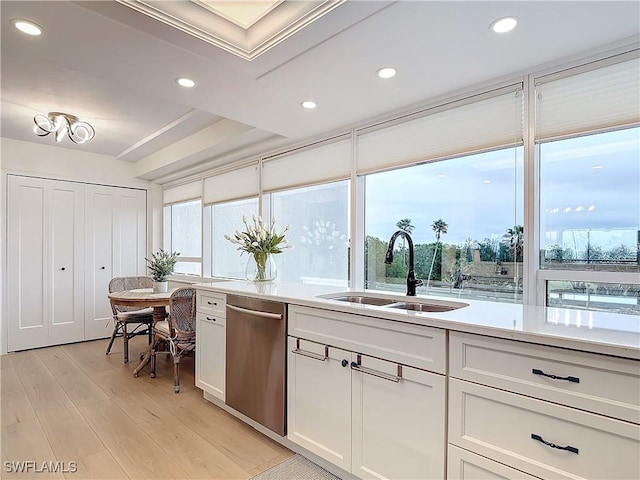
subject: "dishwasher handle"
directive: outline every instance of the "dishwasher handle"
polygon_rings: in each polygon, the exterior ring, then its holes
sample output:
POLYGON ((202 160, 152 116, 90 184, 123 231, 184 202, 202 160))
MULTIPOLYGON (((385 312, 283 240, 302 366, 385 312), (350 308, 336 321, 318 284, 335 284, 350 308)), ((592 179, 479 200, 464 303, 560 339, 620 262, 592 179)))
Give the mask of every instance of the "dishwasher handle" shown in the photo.
POLYGON ((266 318, 280 320, 284 317, 282 314, 258 311, 232 305, 227 304, 227 308, 240 313, 261 317, 266 318))

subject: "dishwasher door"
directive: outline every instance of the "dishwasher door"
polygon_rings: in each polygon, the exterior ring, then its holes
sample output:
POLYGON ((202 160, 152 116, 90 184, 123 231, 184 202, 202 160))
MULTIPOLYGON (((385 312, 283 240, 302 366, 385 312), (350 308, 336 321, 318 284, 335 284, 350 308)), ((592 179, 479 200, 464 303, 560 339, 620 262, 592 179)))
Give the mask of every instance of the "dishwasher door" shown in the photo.
POLYGON ((225 398, 226 404, 281 436, 286 436, 286 345, 287 327, 286 304, 235 295, 227 295, 226 318, 226 389, 225 398))

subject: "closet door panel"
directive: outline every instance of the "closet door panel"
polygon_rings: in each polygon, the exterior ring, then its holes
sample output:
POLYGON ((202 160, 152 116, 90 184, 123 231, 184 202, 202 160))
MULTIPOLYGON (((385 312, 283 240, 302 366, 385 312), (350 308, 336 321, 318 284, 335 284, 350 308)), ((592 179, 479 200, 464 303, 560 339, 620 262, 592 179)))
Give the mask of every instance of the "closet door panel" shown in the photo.
POLYGON ((118 207, 117 211, 118 217, 116 248, 116 257, 118 261, 118 268, 121 276, 146 275, 145 257, 146 237, 146 193, 140 190, 126 189, 119 189, 118 196, 118 207))

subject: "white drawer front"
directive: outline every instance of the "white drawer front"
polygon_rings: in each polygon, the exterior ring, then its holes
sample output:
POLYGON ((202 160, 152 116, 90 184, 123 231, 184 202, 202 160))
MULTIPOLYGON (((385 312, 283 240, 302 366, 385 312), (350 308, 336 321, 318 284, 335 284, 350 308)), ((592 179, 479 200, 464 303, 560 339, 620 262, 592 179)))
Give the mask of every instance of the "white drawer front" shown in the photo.
POLYGON ((289 305, 289 335, 306 339, 360 353, 439 373, 446 374, 446 339, 445 330, 344 313, 312 308, 289 305))
POLYGON ((500 462, 542 478, 622 479, 626 480, 640 478, 640 426, 614 419, 455 379, 449 379, 449 442, 500 462), (545 444, 541 440, 563 447, 573 447, 576 451, 555 448, 545 444))
POLYGON ((538 478, 525 473, 463 449, 450 444, 448 447, 447 466, 447 480, 534 480, 538 478))
POLYGON ((640 362, 633 360, 549 347, 455 332, 450 332, 450 376, 507 390, 636 423, 640 423, 640 362), (547 374, 559 377, 554 379, 547 374))
POLYGON ((198 312, 207 313, 222 317, 226 316, 226 294, 221 293, 197 290, 196 307, 198 312))
POLYGON ((200 312, 197 312, 196 315, 197 320, 204 321, 215 324, 221 326, 226 326, 226 318, 222 316, 209 314, 200 312))

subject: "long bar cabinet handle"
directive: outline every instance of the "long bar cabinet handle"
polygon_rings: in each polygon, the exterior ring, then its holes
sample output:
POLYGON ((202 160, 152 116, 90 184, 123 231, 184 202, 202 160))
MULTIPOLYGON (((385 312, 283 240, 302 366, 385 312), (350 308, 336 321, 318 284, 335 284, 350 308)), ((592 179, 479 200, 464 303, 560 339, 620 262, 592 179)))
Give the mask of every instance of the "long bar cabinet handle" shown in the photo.
POLYGON ((554 443, 545 440, 539 435, 532 433, 531 438, 544 444, 552 448, 557 449, 564 450, 577 454, 579 453, 579 449, 575 447, 571 446, 560 446, 554 443))
POLYGON ((548 374, 539 369, 532 369, 532 374, 540 375, 556 380, 564 380, 575 383, 580 383, 580 381, 579 377, 570 376, 562 377, 552 374, 548 374))
POLYGON ((274 313, 252 310, 232 305, 227 305, 227 308, 237 312, 255 316, 266 318, 275 319, 279 320, 283 318, 283 315, 274 313))
POLYGON ((361 355, 358 354, 357 358, 357 362, 351 362, 351 369, 392 382, 397 383, 402 379, 402 365, 398 364, 397 367, 397 375, 393 375, 378 371, 361 365, 361 355))
POLYGON ((324 347, 324 356, 316 353, 307 351, 300 349, 300 339, 296 339, 296 348, 292 352, 292 353, 310 358, 321 361, 326 361, 329 356, 328 350, 329 352, 329 348, 326 344, 324 347))

